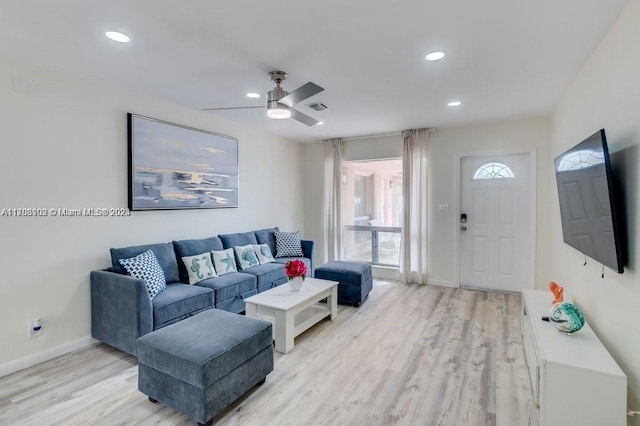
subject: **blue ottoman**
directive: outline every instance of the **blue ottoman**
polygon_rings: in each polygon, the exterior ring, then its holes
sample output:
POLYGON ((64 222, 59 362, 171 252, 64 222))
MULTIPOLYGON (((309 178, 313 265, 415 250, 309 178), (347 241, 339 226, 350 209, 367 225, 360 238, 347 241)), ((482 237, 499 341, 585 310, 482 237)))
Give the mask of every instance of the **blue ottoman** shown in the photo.
POLYGON ((202 424, 210 424, 213 417, 219 413, 227 406, 256 385, 264 383, 267 374, 273 370, 274 361, 272 329, 271 323, 216 309, 211 309, 140 337, 137 342, 137 352, 139 365, 138 388, 153 402, 159 402, 178 411, 202 424))
POLYGON ((338 303, 352 305, 357 307, 365 300, 372 288, 372 269, 370 264, 361 262, 332 261, 322 266, 317 268, 314 273, 315 278, 330 280, 339 282, 338 289, 338 303))

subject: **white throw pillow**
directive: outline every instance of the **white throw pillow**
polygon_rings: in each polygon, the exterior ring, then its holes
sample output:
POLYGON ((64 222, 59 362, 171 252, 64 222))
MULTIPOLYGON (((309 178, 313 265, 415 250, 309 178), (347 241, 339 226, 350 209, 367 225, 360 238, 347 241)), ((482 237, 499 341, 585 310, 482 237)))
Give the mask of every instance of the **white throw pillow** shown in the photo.
POLYGON ((184 256, 182 259, 187 271, 189 279, 189 284, 195 284, 206 279, 218 277, 213 265, 210 252, 204 253, 192 256, 184 256))
POLYGON ((119 262, 130 276, 144 280, 151 298, 152 299, 160 292, 166 288, 166 281, 164 273, 155 255, 152 250, 148 250, 134 257, 126 259, 120 259, 119 262))
POLYGON ((276 243, 276 258, 287 257, 299 257, 304 256, 301 245, 301 238, 299 230, 294 232, 274 232, 276 243))
POLYGON ((244 246, 238 246, 234 247, 238 262, 240 270, 244 270, 254 266, 259 265, 259 261, 254 250, 253 245, 249 244, 244 246))
POLYGON ((237 270, 234 253, 233 249, 229 248, 224 250, 211 252, 215 269, 218 275, 222 275, 233 272, 237 272, 237 270))
POLYGON ((260 244, 256 245, 252 245, 257 257, 260 264, 272 263, 276 261, 275 260, 268 244, 260 244))

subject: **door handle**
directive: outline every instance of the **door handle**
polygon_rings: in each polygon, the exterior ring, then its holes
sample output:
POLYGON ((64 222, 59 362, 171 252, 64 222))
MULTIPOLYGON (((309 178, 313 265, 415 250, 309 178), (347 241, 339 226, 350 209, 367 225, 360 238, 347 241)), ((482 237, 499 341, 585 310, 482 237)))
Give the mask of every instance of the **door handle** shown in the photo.
POLYGON ((466 213, 462 213, 460 216, 460 222, 463 223, 467 223, 467 215, 466 213))

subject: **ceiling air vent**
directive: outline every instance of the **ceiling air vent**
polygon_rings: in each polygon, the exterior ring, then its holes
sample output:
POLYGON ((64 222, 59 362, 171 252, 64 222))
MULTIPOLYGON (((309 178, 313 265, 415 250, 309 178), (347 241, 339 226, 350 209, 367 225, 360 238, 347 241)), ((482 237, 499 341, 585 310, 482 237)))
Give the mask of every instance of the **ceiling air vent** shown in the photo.
POLYGON ((318 102, 314 103, 311 103, 307 105, 310 108, 316 111, 322 111, 327 109, 328 108, 325 104, 318 102))

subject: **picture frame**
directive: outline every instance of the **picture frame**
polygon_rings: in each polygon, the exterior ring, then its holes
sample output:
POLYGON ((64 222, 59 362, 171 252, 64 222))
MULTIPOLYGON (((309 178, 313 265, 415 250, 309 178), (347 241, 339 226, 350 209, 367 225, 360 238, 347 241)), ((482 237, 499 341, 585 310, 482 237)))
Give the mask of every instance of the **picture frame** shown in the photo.
POLYGON ((189 127, 139 115, 128 113, 128 180, 129 184, 128 199, 129 209, 133 211, 154 210, 237 208, 239 200, 238 155, 238 140, 232 137, 189 127))

